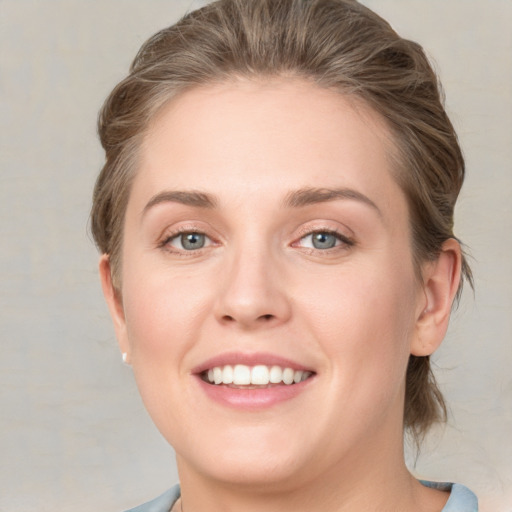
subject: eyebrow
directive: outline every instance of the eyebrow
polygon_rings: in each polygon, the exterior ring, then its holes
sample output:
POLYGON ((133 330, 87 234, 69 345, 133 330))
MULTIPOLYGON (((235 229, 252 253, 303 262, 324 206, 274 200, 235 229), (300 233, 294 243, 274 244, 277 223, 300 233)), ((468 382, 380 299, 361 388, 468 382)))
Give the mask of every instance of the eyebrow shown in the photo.
MULTIPOLYGON (((353 189, 347 188, 313 188, 309 187, 293 191, 287 194, 283 202, 284 207, 289 208, 299 208, 315 204, 338 200, 353 200, 358 201, 369 206, 377 212, 379 216, 383 215, 375 203, 365 195, 353 189)), ((218 202, 215 196, 202 192, 191 190, 189 191, 164 191, 153 196, 146 205, 143 210, 142 214, 145 215, 148 210, 159 204, 167 202, 174 202, 189 206, 208 209, 217 208, 218 202)))
POLYGON ((174 202, 189 206, 210 209, 217 207, 217 200, 212 195, 192 190, 193 191, 164 191, 152 197, 144 208, 142 213, 143 215, 151 208, 159 204, 167 202, 174 202))
POLYGON ((375 210, 378 215, 382 217, 382 212, 372 200, 360 192, 349 188, 304 188, 289 193, 284 200, 285 207, 298 208, 315 204, 337 200, 354 200, 365 204, 375 210))

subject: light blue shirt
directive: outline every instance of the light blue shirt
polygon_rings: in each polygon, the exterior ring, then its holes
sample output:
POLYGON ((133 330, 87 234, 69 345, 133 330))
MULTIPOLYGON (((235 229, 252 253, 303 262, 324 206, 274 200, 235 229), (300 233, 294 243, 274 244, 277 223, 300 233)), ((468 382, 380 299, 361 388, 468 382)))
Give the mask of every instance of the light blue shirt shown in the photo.
POLYGON ((450 491, 450 496, 442 512, 478 512, 478 500, 474 493, 464 486, 460 484, 445 483, 421 481, 422 484, 426 486, 444 491, 450 491))
MULTIPOLYGON (((477 497, 467 488, 459 484, 443 483, 420 481, 423 485, 445 491, 450 491, 450 496, 442 512, 478 512, 478 504, 477 497)), ((157 498, 149 502, 132 509, 126 512, 169 512, 180 495, 180 486, 176 485, 157 498)))

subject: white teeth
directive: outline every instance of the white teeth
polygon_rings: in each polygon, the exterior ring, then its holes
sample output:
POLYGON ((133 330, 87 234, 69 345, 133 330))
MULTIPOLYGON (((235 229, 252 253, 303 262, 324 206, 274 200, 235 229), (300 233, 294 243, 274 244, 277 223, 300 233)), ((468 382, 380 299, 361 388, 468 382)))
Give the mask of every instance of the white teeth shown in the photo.
POLYGON ((229 365, 225 366, 222 372, 223 377, 222 380, 223 384, 229 384, 233 383, 233 373, 234 375, 233 367, 229 365))
POLYGON ((213 370, 213 376, 215 385, 216 384, 220 384, 222 381, 222 374, 223 372, 221 368, 217 367, 216 366, 213 370))
POLYGON ((252 368, 251 373, 251 384, 256 385, 267 385, 269 382, 269 370, 267 366, 259 365, 252 368))
POLYGON ((233 380, 234 385, 247 385, 251 384, 251 371, 250 367, 243 365, 237 365, 234 367, 233 380))
POLYGON ((270 383, 274 383, 275 384, 280 383, 282 380, 283 371, 282 371, 281 367, 277 366, 273 366, 270 370, 270 383))
POLYGON ((285 368, 283 372, 283 382, 287 385, 289 385, 293 383, 294 381, 294 371, 290 368, 285 368))
POLYGON ((209 369, 205 376, 209 383, 217 385, 223 384, 227 385, 232 384, 238 386, 254 385, 255 386, 267 386, 270 384, 278 384, 283 383, 286 385, 296 384, 305 380, 311 376, 311 372, 299 370, 295 371, 290 367, 283 368, 276 365, 269 367, 265 365, 258 365, 251 367, 239 364, 234 366, 228 365, 221 367, 216 367, 209 369))

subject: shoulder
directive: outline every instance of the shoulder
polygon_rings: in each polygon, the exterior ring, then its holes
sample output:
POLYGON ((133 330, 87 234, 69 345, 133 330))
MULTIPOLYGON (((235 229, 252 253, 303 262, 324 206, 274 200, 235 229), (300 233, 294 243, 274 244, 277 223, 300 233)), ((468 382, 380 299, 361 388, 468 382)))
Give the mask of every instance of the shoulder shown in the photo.
POLYGON ((173 505, 180 495, 180 489, 179 485, 176 485, 158 497, 146 503, 131 509, 125 512, 169 512, 173 505))
MULTIPOLYGON (((422 481, 421 483, 429 487, 436 488, 441 490, 450 491, 450 496, 442 512, 478 512, 478 500, 474 493, 464 486, 460 484, 443 483, 422 481)), ((158 497, 151 501, 125 512, 169 512, 171 508, 180 495, 180 486, 176 485, 158 497)))
POLYGON ((450 496, 442 512, 478 512, 478 500, 474 493, 464 486, 460 484, 421 481, 422 484, 429 487, 446 491, 450 491, 450 496))
POLYGON ((460 484, 452 484, 450 497, 445 507, 442 512, 478 512, 478 500, 474 493, 464 486, 460 484))

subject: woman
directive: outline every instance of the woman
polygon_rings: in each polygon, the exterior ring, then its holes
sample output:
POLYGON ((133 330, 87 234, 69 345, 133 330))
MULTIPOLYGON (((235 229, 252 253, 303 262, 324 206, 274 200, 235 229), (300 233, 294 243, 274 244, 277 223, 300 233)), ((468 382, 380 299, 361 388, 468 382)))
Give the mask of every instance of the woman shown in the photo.
POLYGON ((183 511, 407 511, 476 511, 475 495, 461 485, 418 482, 405 467, 403 449, 404 428, 418 443, 431 424, 444 419, 445 405, 430 370, 429 358, 445 335, 453 302, 471 273, 453 231, 453 210, 464 176, 464 164, 454 131, 442 105, 437 80, 419 45, 400 38, 382 19, 356 2, 345 0, 220 0, 192 13, 150 39, 139 52, 126 79, 116 86, 102 109, 98 128, 107 159, 93 194, 92 229, 101 253, 100 276, 125 362, 132 365, 142 398, 157 427, 175 450, 181 486, 134 510, 183 511))

